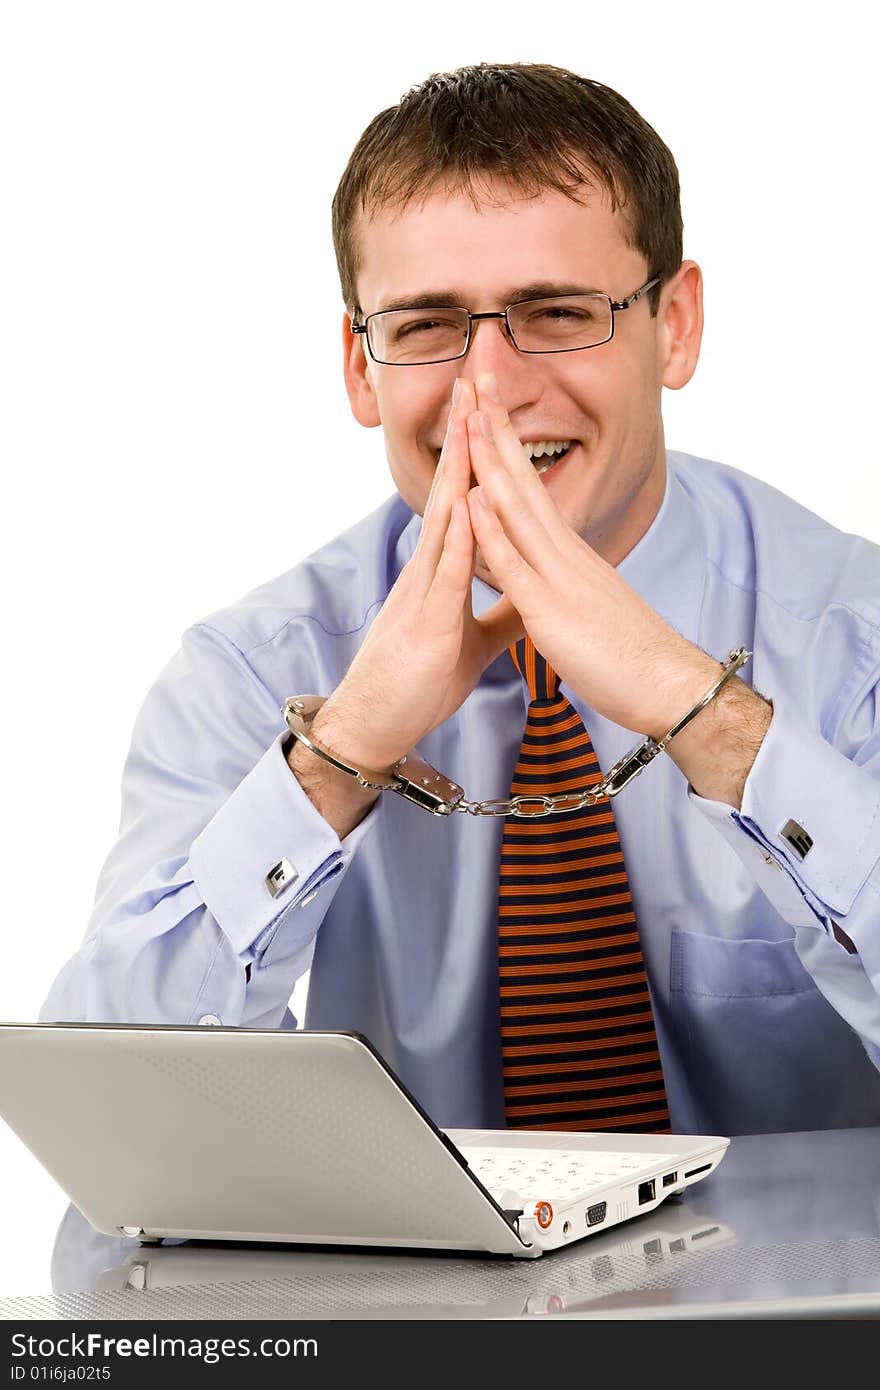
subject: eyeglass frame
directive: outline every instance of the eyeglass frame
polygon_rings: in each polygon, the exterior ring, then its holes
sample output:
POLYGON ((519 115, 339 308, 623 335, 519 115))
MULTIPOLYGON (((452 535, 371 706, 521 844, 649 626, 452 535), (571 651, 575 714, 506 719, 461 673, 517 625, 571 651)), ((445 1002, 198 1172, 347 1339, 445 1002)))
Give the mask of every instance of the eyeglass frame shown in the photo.
POLYGON ((364 317, 363 323, 357 324, 353 315, 350 328, 352 335, 363 334, 370 357, 379 365, 402 366, 434 365, 459 360, 467 355, 473 339, 473 323, 480 320, 503 319, 507 336, 515 350, 528 355, 537 355, 588 350, 605 344, 613 339, 615 326, 615 314, 629 308, 651 289, 662 281, 662 276, 655 276, 623 300, 614 302, 605 292, 591 291, 579 295, 571 293, 538 297, 510 303, 504 310, 473 313, 462 306, 419 306, 418 311, 430 312, 432 308, 448 310, 452 307, 468 315, 468 330, 463 350, 455 356, 421 362, 389 362, 374 355, 369 339, 368 326, 371 320, 388 314, 406 312, 406 307, 377 311, 364 317), (557 299, 570 299, 589 296, 604 298, 608 303, 611 315, 611 323, 609 335, 598 342, 572 348, 524 349, 517 344, 508 316, 509 311, 523 304, 540 303, 557 299))

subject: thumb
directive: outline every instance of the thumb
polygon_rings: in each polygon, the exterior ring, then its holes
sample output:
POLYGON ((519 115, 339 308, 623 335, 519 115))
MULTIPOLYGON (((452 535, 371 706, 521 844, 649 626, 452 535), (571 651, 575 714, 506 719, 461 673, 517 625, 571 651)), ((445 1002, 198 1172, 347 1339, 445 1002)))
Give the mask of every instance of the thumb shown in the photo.
POLYGON ((525 632, 525 627, 520 615, 506 595, 502 595, 497 602, 475 620, 480 633, 484 654, 484 669, 507 648, 521 638, 525 632))

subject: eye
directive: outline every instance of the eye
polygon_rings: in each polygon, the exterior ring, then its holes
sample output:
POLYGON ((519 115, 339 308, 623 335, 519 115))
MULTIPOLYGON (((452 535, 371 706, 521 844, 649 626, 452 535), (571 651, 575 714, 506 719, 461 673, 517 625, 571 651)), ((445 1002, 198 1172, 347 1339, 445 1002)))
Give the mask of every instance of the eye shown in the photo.
POLYGON ((561 305, 544 306, 528 316, 531 321, 544 321, 566 323, 589 323, 595 317, 591 309, 578 305, 565 304, 561 305))
POLYGON ((398 325, 395 331, 395 337, 398 341, 411 336, 421 334, 427 334, 440 329, 456 328, 458 325, 434 319, 424 319, 407 322, 398 325))

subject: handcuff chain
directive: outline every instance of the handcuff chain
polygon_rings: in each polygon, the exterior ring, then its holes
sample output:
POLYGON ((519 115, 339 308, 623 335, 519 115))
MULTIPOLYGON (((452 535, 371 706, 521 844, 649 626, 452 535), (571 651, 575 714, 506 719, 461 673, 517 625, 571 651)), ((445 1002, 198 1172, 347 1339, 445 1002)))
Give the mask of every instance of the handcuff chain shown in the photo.
POLYGON ((580 794, 552 795, 518 795, 508 799, 489 799, 481 801, 469 801, 463 798, 457 803, 454 810, 475 816, 490 817, 511 816, 524 819, 539 818, 549 814, 564 814, 578 811, 603 799, 602 782, 599 787, 586 790, 580 794), (522 803, 540 803, 537 810, 522 809, 522 803))
POLYGON ((659 755, 666 750, 668 744, 714 697, 752 654, 743 646, 731 653, 715 685, 658 741, 650 736, 622 757, 599 783, 578 793, 548 795, 522 794, 506 799, 466 800, 462 788, 414 754, 404 755, 389 772, 366 771, 353 766, 309 737, 310 721, 325 702, 325 697, 306 695, 289 697, 281 710, 290 732, 314 753, 343 772, 353 777, 365 788, 394 791, 434 815, 444 816, 457 811, 476 816, 536 819, 555 814, 573 813, 617 795, 659 755))

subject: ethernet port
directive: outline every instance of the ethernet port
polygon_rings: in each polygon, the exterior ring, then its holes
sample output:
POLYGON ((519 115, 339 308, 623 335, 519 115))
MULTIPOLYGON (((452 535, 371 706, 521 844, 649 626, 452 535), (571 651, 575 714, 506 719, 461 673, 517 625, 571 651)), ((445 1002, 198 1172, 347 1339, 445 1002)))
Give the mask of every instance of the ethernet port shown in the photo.
POLYGON ((655 1179, 639 1184, 638 1191, 638 1201, 640 1205, 655 1200, 655 1179))

